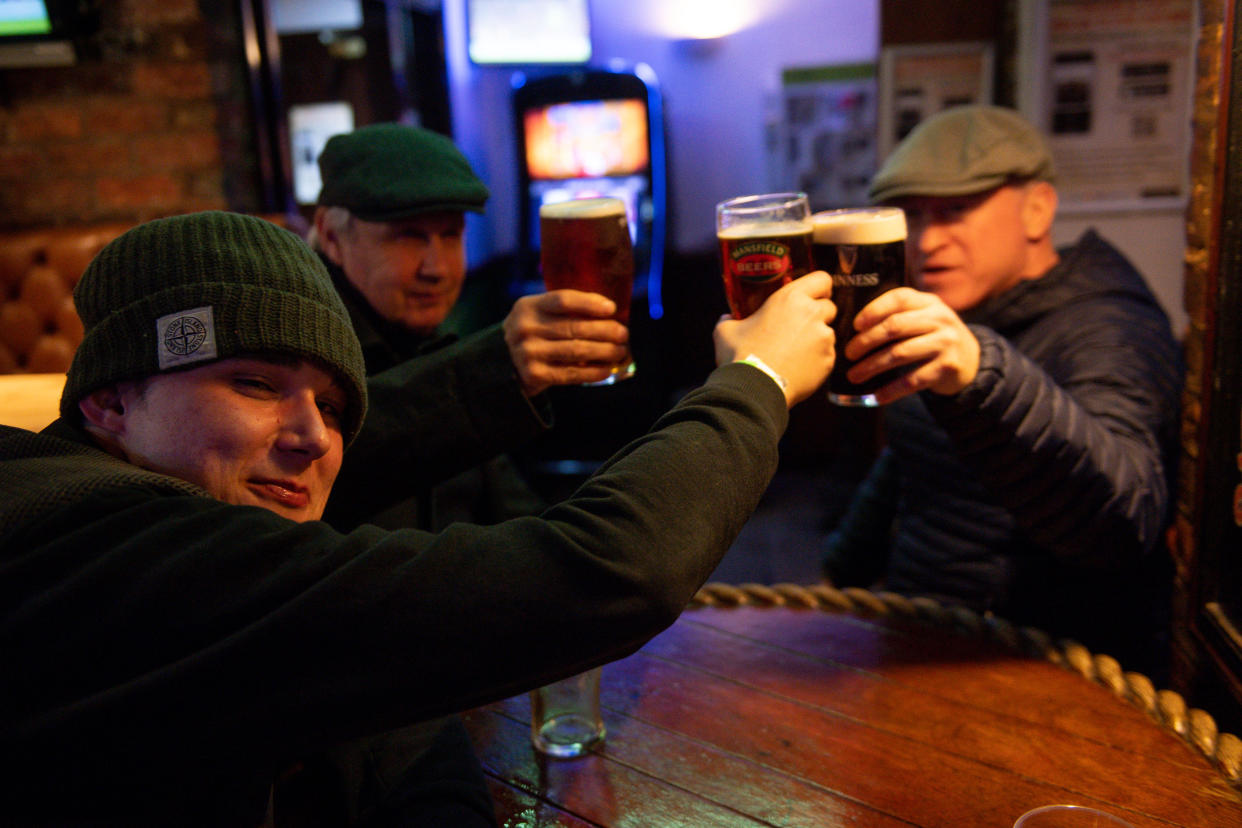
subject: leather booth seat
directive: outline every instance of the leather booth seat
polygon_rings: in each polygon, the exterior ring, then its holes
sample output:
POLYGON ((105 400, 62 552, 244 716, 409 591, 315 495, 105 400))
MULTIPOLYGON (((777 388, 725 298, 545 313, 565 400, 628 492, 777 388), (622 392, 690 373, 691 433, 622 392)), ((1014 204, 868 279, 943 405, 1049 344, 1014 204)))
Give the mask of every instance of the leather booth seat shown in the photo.
POLYGON ((81 340, 83 329, 72 303, 72 288, 99 249, 133 225, 119 223, 0 232, 0 373, 63 373, 68 369, 74 352, 81 340))
MULTIPOLYGON (((84 226, 5 231, 0 231, 0 374, 23 373, 64 373, 69 367, 74 353, 83 336, 83 326, 72 304, 72 291, 89 262, 104 245, 132 227, 131 223, 104 223, 84 226)), ((259 216, 282 227, 291 228, 288 216, 272 213, 259 216)))

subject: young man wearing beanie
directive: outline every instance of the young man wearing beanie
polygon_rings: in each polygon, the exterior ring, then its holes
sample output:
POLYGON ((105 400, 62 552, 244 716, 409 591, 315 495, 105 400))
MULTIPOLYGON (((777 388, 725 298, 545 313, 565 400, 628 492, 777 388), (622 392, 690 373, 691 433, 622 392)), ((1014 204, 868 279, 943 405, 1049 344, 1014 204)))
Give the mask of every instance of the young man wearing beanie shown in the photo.
POLYGON ((1164 676, 1170 573, 1163 541, 1171 510, 1181 374, 1179 351, 1165 315, 1134 266, 1092 230, 1067 249, 1055 250, 1049 236, 1057 205, 1051 154, 1041 134, 1016 113, 1000 107, 974 106, 948 109, 917 126, 887 159, 870 186, 873 202, 903 207, 908 220, 907 263, 914 287, 888 292, 859 313, 846 352, 853 360, 868 355, 851 373, 859 381, 902 364, 911 370, 881 391, 887 444, 826 547, 824 575, 837 586, 882 583, 887 589, 965 606, 1073 639, 1120 660, 1124 668, 1164 676))
MULTIPOLYGON (((416 527, 435 530, 456 519, 489 523, 538 510, 542 505, 501 452, 527 442, 548 427, 552 412, 540 393, 550 386, 602 380, 627 353, 628 329, 610 317, 615 307, 603 296, 566 290, 519 298, 504 321, 460 340, 438 331, 459 298, 466 275, 465 212, 482 212, 490 192, 452 141, 434 131, 385 122, 331 137, 319 158, 322 186, 309 243, 319 252, 344 301, 362 344, 369 376, 378 377, 416 361, 427 376, 425 409, 465 408, 464 415, 441 414, 436 420, 437 442, 453 461, 460 461, 459 445, 471 451, 477 464, 452 481, 383 503, 356 500, 352 469, 370 466, 370 436, 381 427, 376 419, 348 464, 327 519, 340 527, 367 521, 389 528, 416 527)), ((402 429, 402 419, 383 409, 384 421, 402 429)))
MULTIPOLYGON (((258 218, 202 212, 140 224, 105 247, 83 274, 74 295, 87 332, 67 376, 60 418, 40 434, 0 426, 0 655, 0 812, 11 825, 281 825, 298 809, 273 784, 300 759, 344 742, 518 693, 631 652, 672 621, 725 552, 773 474, 788 407, 816 390, 832 364, 830 281, 813 273, 779 291, 749 320, 720 322, 714 335, 719 367, 642 438, 617 453, 574 497, 542 514, 488 527, 457 524, 440 535, 367 526, 342 534, 318 520, 347 446, 365 417, 369 398, 361 351, 322 264, 297 237, 258 218)), ((415 433, 390 441, 391 464, 407 465, 415 433)))

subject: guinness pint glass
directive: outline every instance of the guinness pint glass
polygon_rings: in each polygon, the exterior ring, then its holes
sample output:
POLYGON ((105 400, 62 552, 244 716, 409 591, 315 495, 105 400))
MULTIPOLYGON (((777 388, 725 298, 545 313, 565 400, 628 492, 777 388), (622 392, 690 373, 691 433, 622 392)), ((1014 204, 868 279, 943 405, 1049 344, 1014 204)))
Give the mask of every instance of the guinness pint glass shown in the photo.
POLYGON ((832 301, 837 305, 837 314, 832 324, 836 337, 836 362, 828 381, 828 398, 834 403, 845 406, 874 406, 878 404, 873 392, 908 369, 903 368, 880 375, 863 384, 850 383, 845 374, 853 364, 844 355, 844 348, 854 333, 853 320, 859 311, 882 293, 906 284, 905 259, 906 222, 903 211, 894 207, 871 207, 824 211, 813 215, 813 255, 816 268, 829 272, 833 280, 832 301))
MULTIPOLYGON (((567 288, 601 294, 616 302, 616 320, 628 325, 634 274, 634 257, 624 202, 620 199, 604 197, 579 199, 542 205, 540 209, 540 258, 543 281, 548 291, 567 288)), ((628 357, 615 367, 610 377, 592 385, 607 385, 634 376, 635 368, 632 359, 628 357)))
POLYGON ((716 225, 726 297, 733 316, 737 320, 747 317, 761 306, 768 296, 787 283, 811 271, 811 229, 810 212, 806 195, 802 193, 779 193, 741 197, 722 202, 716 207, 716 225))

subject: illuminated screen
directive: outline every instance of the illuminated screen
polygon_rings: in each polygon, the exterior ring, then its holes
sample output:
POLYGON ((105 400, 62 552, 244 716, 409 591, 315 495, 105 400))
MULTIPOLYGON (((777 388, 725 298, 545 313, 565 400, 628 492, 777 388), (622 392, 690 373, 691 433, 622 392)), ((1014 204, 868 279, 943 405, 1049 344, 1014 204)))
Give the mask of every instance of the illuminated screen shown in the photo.
POLYGON ((0 0, 0 36, 41 35, 51 33, 51 23, 44 0, 0 0))
MULTIPOLYGON (((617 197, 624 201, 632 237, 637 244, 644 203, 649 202, 651 194, 649 175, 651 162, 646 101, 635 98, 565 101, 526 110, 522 115, 526 169, 529 179, 529 210, 537 217, 540 205, 572 199, 605 196, 617 197)), ((538 249, 538 221, 531 221, 531 249, 538 249)))
POLYGON ((560 64, 583 63, 591 58, 590 24, 587 0, 469 0, 467 12, 468 52, 471 60, 477 64, 560 64))
POLYGON ((650 163, 645 102, 633 99, 563 102, 528 111, 524 115, 527 169, 532 180, 545 180, 629 175, 644 172, 650 163))

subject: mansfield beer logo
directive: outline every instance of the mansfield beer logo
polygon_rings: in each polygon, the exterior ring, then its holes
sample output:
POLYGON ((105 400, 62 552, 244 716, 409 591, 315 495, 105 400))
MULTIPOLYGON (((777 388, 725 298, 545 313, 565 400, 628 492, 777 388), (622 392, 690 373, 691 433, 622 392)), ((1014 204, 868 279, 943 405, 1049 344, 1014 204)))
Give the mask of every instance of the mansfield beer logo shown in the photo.
POLYGON ((731 268, 735 276, 743 282, 762 283, 783 275, 792 268, 789 249, 786 245, 767 240, 756 240, 739 244, 730 251, 731 268))

